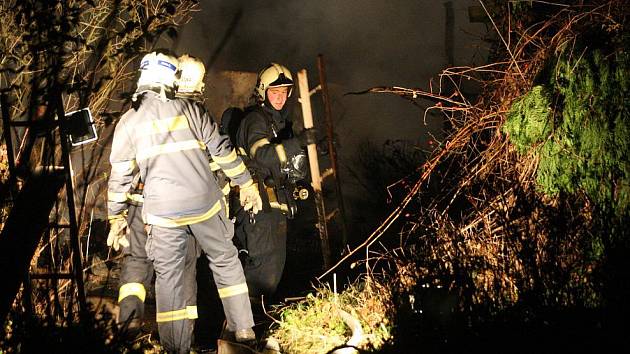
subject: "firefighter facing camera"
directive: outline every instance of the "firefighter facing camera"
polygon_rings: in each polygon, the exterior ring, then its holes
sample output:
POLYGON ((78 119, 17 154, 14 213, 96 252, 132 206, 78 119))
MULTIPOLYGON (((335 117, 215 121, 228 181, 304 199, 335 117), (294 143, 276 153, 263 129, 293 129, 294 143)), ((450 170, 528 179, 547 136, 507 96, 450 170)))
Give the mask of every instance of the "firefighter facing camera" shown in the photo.
MULTIPOLYGON (((261 200, 251 176, 225 136, 219 134, 217 125, 201 104, 189 99, 175 97, 175 86, 180 62, 169 53, 153 52, 144 57, 141 63, 141 73, 133 107, 122 116, 115 129, 110 158, 112 167, 108 185, 108 212, 113 227, 116 222, 122 227, 127 208, 127 197, 135 170, 139 169, 140 177, 144 182, 142 215, 148 234, 145 248, 148 259, 152 260, 156 275, 156 317, 161 342, 167 352, 187 353, 191 345, 194 320, 197 316, 195 309, 187 304, 185 265, 189 247, 188 238, 193 237, 208 258, 225 312, 228 329, 234 332, 237 341, 246 342, 254 340, 253 321, 245 278, 238 257, 238 252, 232 243, 233 225, 228 219, 223 193, 210 169, 208 155, 232 181, 240 187, 241 206, 255 211, 261 209, 261 200)), ((120 243, 125 234, 118 234, 108 236, 108 244, 120 243)), ((125 229, 119 226, 115 230, 125 229)))
POLYGON ((292 218, 297 211, 295 200, 308 197, 294 184, 306 176, 306 156, 303 149, 306 145, 315 142, 316 134, 315 129, 305 129, 299 135, 294 134, 289 114, 288 99, 292 93, 294 84, 291 73, 285 66, 276 63, 272 63, 260 71, 254 91, 258 103, 246 108, 234 138, 235 144, 244 155, 249 168, 259 188, 263 202, 263 211, 251 218, 242 209, 236 211, 236 220, 235 241, 246 255, 242 261, 252 302, 260 303, 261 296, 271 297, 275 293, 284 269, 286 254, 287 218, 292 218))
MULTIPOLYGON (((272 63, 261 71, 258 77, 255 91, 255 95, 258 101, 262 106, 273 107, 274 110, 286 113, 287 109, 286 105, 288 98, 292 95, 294 85, 290 71, 284 66, 276 63, 272 63)), ((308 160, 303 150, 300 150, 282 161, 280 167, 283 177, 293 184, 304 179, 306 175, 308 160)), ((316 142, 316 133, 315 129, 311 128, 305 130, 297 137, 300 141, 302 147, 316 142)), ((295 188, 292 194, 294 200, 304 200, 308 198, 308 190, 303 188, 295 188)), ((292 219, 297 210, 295 203, 289 202, 287 216, 292 219)), ((267 176, 265 183, 267 186, 274 187, 275 183, 272 176, 267 176)), ((290 120, 289 125, 293 125, 290 120)), ((290 126, 286 129, 292 129, 290 126)))

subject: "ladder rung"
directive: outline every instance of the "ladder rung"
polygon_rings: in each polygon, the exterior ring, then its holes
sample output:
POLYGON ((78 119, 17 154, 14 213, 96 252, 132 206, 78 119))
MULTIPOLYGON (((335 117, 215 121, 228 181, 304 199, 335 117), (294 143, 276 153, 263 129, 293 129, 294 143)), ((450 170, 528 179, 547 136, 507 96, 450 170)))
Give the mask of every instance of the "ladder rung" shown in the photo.
POLYGON ((33 279, 70 279, 74 278, 74 274, 70 273, 32 273, 34 274, 30 274, 30 278, 33 279))
POLYGON ((309 96, 311 96, 316 93, 320 90, 321 90, 321 84, 318 84, 318 85, 309 91, 309 96))
POLYGON ((70 228, 70 225, 68 224, 60 224, 50 223, 48 226, 51 228, 70 228))
POLYGON ((326 220, 327 222, 335 216, 339 211, 339 209, 337 208, 335 209, 327 215, 326 216, 326 220))
POLYGON ((326 168, 322 173, 320 179, 322 180, 329 176, 333 175, 333 171, 332 168, 326 168))

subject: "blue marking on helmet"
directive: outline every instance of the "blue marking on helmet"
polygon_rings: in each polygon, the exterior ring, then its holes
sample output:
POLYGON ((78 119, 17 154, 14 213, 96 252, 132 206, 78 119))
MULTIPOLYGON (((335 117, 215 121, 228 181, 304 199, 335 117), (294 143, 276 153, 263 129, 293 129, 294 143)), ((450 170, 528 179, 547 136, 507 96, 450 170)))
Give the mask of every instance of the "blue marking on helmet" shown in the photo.
POLYGON ((176 66, 171 63, 167 61, 162 60, 158 60, 158 65, 165 67, 171 70, 171 71, 175 72, 177 71, 176 66))

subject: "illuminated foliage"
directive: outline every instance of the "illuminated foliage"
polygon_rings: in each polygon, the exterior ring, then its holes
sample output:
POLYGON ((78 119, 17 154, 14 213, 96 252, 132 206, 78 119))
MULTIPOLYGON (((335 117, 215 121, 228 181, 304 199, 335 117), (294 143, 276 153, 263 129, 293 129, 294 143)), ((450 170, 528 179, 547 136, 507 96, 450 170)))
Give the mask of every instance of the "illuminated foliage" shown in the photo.
POLYGON ((554 70, 549 72, 546 86, 538 85, 513 103, 503 130, 509 133, 510 140, 522 154, 536 148, 540 158, 536 179, 538 185, 545 194, 556 195, 561 192, 572 193, 584 191, 588 197, 605 210, 610 209, 618 214, 626 214, 630 200, 630 105, 627 98, 630 93, 630 58, 627 51, 621 50, 606 54, 602 50, 592 49, 586 46, 565 45, 556 57, 551 57, 549 61, 556 64, 554 70))

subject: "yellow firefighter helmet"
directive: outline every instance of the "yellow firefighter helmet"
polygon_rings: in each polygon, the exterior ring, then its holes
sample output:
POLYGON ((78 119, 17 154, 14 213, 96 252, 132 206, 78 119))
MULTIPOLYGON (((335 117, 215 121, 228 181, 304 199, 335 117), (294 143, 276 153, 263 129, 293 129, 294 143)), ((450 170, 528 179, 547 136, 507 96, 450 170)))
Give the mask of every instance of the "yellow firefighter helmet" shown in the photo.
POLYGON ((202 61, 195 57, 184 54, 179 59, 180 76, 177 82, 177 94, 202 94, 205 86, 204 79, 206 70, 202 61))
POLYGON ((289 87, 288 95, 290 98, 294 84, 291 73, 285 66, 276 63, 272 63, 259 73, 256 88, 256 95, 260 101, 264 101, 266 96, 266 90, 271 87, 280 87, 284 86, 289 87))

